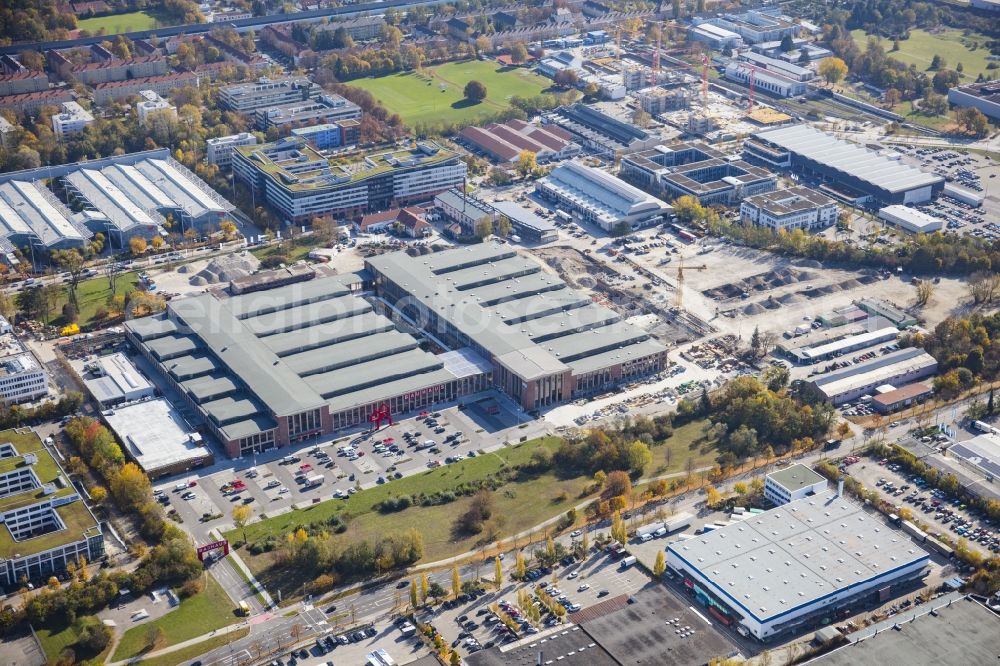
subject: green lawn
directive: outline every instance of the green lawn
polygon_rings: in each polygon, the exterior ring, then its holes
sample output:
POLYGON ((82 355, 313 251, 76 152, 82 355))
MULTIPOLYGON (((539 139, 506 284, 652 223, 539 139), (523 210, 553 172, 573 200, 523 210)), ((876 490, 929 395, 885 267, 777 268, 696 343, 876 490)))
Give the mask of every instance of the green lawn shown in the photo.
POLYGON ((250 632, 250 628, 243 628, 224 635, 213 637, 198 643, 161 656, 147 659, 141 658, 135 663, 140 663, 146 666, 176 666, 180 664, 188 664, 192 660, 211 651, 247 636, 250 632))
MULTIPOLYGON (((332 500, 255 523, 247 527, 247 540, 252 543, 272 535, 281 537, 304 524, 323 522, 333 514, 342 514, 349 527, 338 540, 343 544, 364 539, 371 540, 390 534, 398 534, 412 527, 419 529, 424 539, 424 562, 431 562, 483 547, 481 535, 461 536, 452 532, 455 518, 465 512, 472 498, 464 497, 445 505, 425 507, 415 506, 397 513, 381 514, 374 507, 383 500, 392 496, 426 494, 455 488, 461 483, 487 478, 504 467, 526 462, 538 446, 554 450, 561 442, 556 436, 531 441, 362 491, 345 500, 332 500)), ((545 474, 530 479, 508 483, 493 494, 496 514, 504 517, 499 539, 528 530, 592 497, 584 491, 591 482, 589 477, 561 478, 553 474, 545 474)), ((652 447, 653 461, 645 472, 650 476, 683 471, 690 457, 694 468, 714 462, 715 451, 702 437, 703 422, 695 422, 677 429, 666 442, 652 447)), ((301 591, 301 585, 316 575, 278 567, 273 552, 254 556, 244 547, 240 555, 272 595, 280 588, 286 600, 301 591)), ((225 535, 231 541, 242 540, 242 531, 234 530, 225 535)))
POLYGON ((298 236, 292 240, 256 248, 252 249, 250 252, 262 261, 271 256, 281 254, 286 256, 288 263, 293 263, 301 259, 305 259, 312 250, 325 244, 313 236, 298 236))
MULTIPOLYGON (((36 633, 49 663, 54 663, 66 648, 72 649, 79 638, 73 625, 57 630, 46 628, 36 629, 36 633)), ((80 659, 76 662, 84 666, 97 666, 107 663, 107 649, 95 657, 85 660, 80 659)))
MULTIPOLYGON (((77 300, 79 307, 79 323, 82 329, 100 322, 94 321, 97 309, 106 305, 111 293, 107 276, 102 275, 90 279, 82 281, 77 285, 77 300)), ((117 294, 127 294, 135 290, 138 280, 137 272, 130 272, 119 275, 116 281, 117 294)), ((66 324, 62 316, 62 308, 69 300, 69 291, 68 285, 63 288, 62 294, 51 312, 51 324, 61 326, 66 324)))
POLYGON ((914 109, 913 101, 906 101, 894 108, 894 111, 905 116, 908 121, 914 123, 922 125, 940 131, 946 131, 954 126, 954 122, 951 110, 946 116, 923 114, 918 109, 914 109))
POLYGON ((141 654, 145 649, 146 636, 150 626, 158 626, 164 631, 164 640, 159 649, 194 638, 233 623, 237 620, 234 604, 215 580, 206 574, 207 584, 202 592, 194 596, 183 599, 177 608, 160 618, 128 629, 123 636, 112 657, 112 661, 125 660, 141 654))
POLYGON ((367 90, 391 112, 398 113, 409 126, 439 122, 473 122, 479 118, 493 114, 508 107, 510 97, 515 95, 529 97, 541 93, 549 84, 548 80, 522 68, 504 68, 494 62, 472 60, 425 68, 420 73, 410 72, 352 81, 350 85, 367 90), (477 104, 467 104, 463 98, 463 87, 471 80, 478 80, 487 87, 487 99, 477 104))
POLYGON ((161 23, 153 13, 145 11, 132 12, 84 19, 78 21, 78 28, 94 33, 104 28, 107 34, 113 34, 151 29, 156 27, 161 23))
MULTIPOLYGON (((935 54, 940 55, 945 61, 948 69, 955 69, 959 62, 963 65, 963 82, 973 82, 980 73, 987 73, 987 57, 990 53, 985 44, 989 41, 987 37, 974 33, 967 37, 959 30, 948 30, 932 34, 920 29, 911 30, 909 39, 900 41, 900 50, 896 52, 891 51, 893 44, 892 40, 883 38, 881 43, 889 56, 908 65, 913 64, 922 72, 928 69, 935 54), (971 49, 975 43, 979 44, 976 50, 971 49)), ((859 48, 865 49, 869 37, 861 29, 852 31, 852 35, 859 48)))

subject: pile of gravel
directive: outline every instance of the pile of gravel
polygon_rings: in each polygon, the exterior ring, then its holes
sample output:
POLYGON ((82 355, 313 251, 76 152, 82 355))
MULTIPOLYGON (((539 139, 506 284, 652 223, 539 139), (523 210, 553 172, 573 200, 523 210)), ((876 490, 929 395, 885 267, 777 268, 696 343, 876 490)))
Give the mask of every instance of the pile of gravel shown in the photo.
POLYGON ((757 303, 753 303, 746 306, 742 309, 742 312, 747 315, 757 315, 767 311, 766 309, 757 303))
POLYGON ((255 256, 247 252, 243 253, 214 258, 205 267, 189 280, 190 284, 197 286, 208 284, 228 283, 234 280, 248 276, 255 272, 259 267, 260 262, 255 256))

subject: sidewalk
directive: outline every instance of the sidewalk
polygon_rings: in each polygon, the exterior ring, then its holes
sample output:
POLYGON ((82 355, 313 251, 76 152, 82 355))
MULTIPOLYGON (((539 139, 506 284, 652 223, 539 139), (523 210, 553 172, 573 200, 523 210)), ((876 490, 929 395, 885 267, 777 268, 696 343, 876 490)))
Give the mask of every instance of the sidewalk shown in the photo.
MULTIPOLYGON (((242 629, 249 627, 250 623, 246 621, 234 624, 165 648, 140 655, 142 659, 162 656, 199 643, 218 636, 224 636, 242 629)), ((134 662, 136 658, 134 656, 132 659, 115 662, 109 662, 107 666, 126 666, 134 662)))

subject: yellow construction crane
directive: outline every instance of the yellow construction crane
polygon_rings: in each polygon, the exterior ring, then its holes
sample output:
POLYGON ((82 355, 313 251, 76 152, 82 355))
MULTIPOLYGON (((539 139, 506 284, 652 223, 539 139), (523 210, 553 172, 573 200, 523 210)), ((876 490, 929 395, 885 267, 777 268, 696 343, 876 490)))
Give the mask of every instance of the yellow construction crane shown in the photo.
POLYGON ((684 270, 698 270, 700 271, 708 269, 706 264, 702 264, 698 266, 684 266, 684 258, 681 254, 679 261, 677 272, 677 278, 675 304, 677 308, 682 308, 683 302, 684 270))

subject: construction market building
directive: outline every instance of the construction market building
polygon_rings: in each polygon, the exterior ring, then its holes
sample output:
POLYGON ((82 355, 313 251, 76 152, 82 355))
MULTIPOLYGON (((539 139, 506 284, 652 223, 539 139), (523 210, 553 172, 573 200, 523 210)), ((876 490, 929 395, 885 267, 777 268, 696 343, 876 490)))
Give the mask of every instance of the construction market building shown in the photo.
POLYGON ((288 221, 298 224, 310 222, 315 216, 332 215, 358 219, 364 214, 428 202, 438 193, 463 185, 466 175, 466 165, 458 154, 429 141, 416 143, 413 147, 368 153, 347 165, 335 164, 300 138, 290 137, 274 143, 235 147, 232 154, 234 177, 245 183, 288 221))
POLYGON ((842 199, 877 205, 920 203, 936 198, 944 188, 944 178, 901 163, 858 145, 830 135, 805 124, 800 124, 762 131, 754 135, 744 143, 744 155, 748 160, 774 168, 789 171, 823 183, 819 188, 842 199))
POLYGON ((689 539, 667 545, 667 564, 691 596, 721 622, 764 642, 811 627, 825 618, 839 618, 843 609, 873 601, 884 601, 928 573, 929 554, 904 534, 885 523, 881 517, 831 490, 790 501, 776 508, 689 539))
POLYGON ((373 276, 377 296, 400 317, 446 347, 469 347, 492 364, 492 382, 526 410, 532 413, 565 401, 609 389, 623 382, 662 371, 667 365, 666 348, 644 331, 624 321, 619 313, 593 302, 589 296, 569 288, 561 279, 542 270, 540 265, 504 245, 488 243, 416 257, 400 252, 369 258, 364 266, 373 276))
POLYGON ((423 350, 420 340, 400 330, 360 295, 363 280, 355 275, 321 277, 226 298, 205 294, 168 302, 166 313, 125 322, 126 337, 155 368, 160 379, 180 394, 184 402, 221 442, 228 456, 235 457, 287 445, 352 426, 368 423, 374 414, 402 414, 488 389, 492 367, 473 350, 460 348, 436 355, 423 350))

